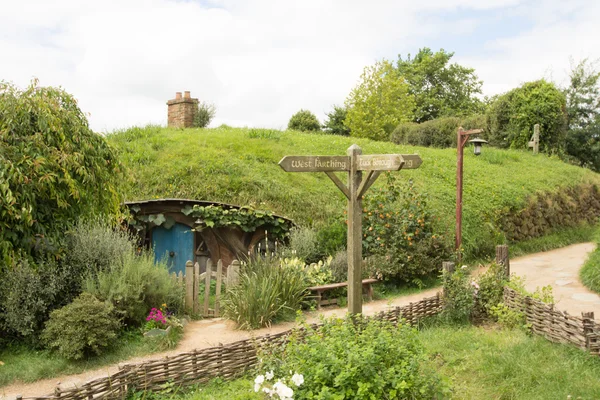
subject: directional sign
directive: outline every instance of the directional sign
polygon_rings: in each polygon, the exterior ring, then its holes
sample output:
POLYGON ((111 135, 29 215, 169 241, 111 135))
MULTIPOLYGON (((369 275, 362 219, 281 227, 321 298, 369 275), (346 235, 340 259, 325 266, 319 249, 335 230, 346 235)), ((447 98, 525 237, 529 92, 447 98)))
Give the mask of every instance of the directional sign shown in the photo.
POLYGON ((339 171, 350 171, 350 158, 347 156, 285 156, 279 163, 280 167, 287 172, 316 172, 339 171))
POLYGON ((382 155, 362 155, 358 156, 358 170, 375 171, 388 171, 397 170, 401 169, 404 163, 403 157, 399 154, 384 154, 382 155))
POLYGON ((422 160, 419 155, 415 154, 403 154, 401 155, 404 160, 404 164, 401 169, 414 169, 419 168, 423 161, 422 160))

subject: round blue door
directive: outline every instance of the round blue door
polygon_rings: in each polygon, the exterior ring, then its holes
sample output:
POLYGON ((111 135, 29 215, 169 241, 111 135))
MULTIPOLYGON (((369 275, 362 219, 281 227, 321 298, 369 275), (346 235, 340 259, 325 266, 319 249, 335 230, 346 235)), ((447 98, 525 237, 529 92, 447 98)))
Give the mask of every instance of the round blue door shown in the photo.
POLYGON ((181 271, 185 274, 185 265, 188 260, 193 260, 194 248, 194 235, 189 226, 180 223, 176 223, 169 229, 159 226, 152 229, 152 244, 155 254, 156 261, 164 260, 166 261, 170 271, 178 273, 181 271))

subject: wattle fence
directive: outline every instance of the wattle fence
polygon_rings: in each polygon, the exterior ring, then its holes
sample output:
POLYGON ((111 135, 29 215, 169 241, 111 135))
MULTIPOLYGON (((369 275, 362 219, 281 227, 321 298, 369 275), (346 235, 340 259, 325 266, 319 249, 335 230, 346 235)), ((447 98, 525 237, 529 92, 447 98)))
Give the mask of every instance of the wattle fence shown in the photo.
MULTIPOLYGON (((143 391, 147 390, 156 392, 171 390, 176 387, 205 383, 215 378, 229 379, 240 375, 257 365, 257 350, 266 345, 272 345, 286 340, 292 329, 278 334, 261 336, 253 339, 243 340, 210 348, 196 350, 139 364, 123 365, 117 373, 91 381, 77 387, 62 388, 57 387, 53 393, 43 397, 28 397, 24 399, 59 399, 63 400, 106 399, 124 399, 131 390, 143 391)), ((381 312, 370 318, 389 321, 396 323, 402 319, 413 325, 423 318, 438 314, 442 308, 442 300, 440 294, 405 306, 381 312)))

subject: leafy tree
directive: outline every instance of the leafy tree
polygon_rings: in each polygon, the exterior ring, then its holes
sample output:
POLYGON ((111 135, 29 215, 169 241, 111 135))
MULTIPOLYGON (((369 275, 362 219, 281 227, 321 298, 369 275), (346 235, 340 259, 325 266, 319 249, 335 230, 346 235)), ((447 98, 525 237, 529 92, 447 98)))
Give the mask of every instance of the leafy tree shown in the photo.
POLYGON ((327 119, 324 124, 324 129, 326 133, 337 135, 348 136, 350 135, 350 129, 344 124, 347 114, 347 109, 343 106, 341 107, 334 104, 332 112, 325 114, 327 115, 327 119))
POLYGON ((352 90, 345 104, 348 109, 345 124, 350 129, 352 136, 369 138, 377 140, 387 140, 390 134, 398 124, 412 119, 415 105, 414 96, 409 93, 409 86, 403 78, 399 77, 391 62, 384 60, 365 68, 361 77, 360 83, 352 90))
POLYGON ((534 124, 540 124, 540 150, 549 153, 560 153, 564 147, 566 135, 567 122, 566 101, 564 94, 554 84, 543 80, 528 82, 519 87, 497 97, 493 100, 487 114, 489 133, 489 139, 492 145, 525 149, 533 131, 534 124))
POLYGON ((292 116, 288 124, 288 129, 292 130, 303 131, 318 131, 322 128, 317 118, 313 113, 308 110, 302 109, 292 116))
POLYGON ((84 113, 80 110, 74 97, 60 89, 49 87, 40 87, 35 80, 23 91, 9 83, 0 82, 0 257, 8 264, 15 251, 21 251, 27 254, 49 252, 60 254, 59 243, 65 232, 78 218, 97 214, 116 215, 119 210, 121 199, 118 185, 121 173, 121 166, 114 151, 101 136, 91 131, 84 113))
POLYGON ((582 166, 587 167, 597 172, 600 172, 600 117, 596 117, 595 121, 583 127, 574 129, 568 133, 566 144, 566 153, 578 160, 578 164, 582 166))
POLYGON ((584 59, 571 68, 569 86, 564 90, 566 98, 567 106, 569 128, 572 129, 585 127, 595 122, 596 118, 600 115, 600 72, 596 71, 593 63, 590 63, 588 59, 584 59))
POLYGON ((214 104, 206 102, 199 102, 198 106, 198 110, 194 116, 193 127, 204 128, 208 126, 214 117, 216 113, 216 108, 214 104))
POLYGON ((448 53, 442 49, 435 53, 426 47, 419 50, 413 59, 409 53, 405 61, 400 55, 397 64, 398 73, 410 84, 410 93, 415 96, 416 106, 413 122, 423 122, 445 116, 464 116, 482 112, 484 108, 483 102, 474 95, 481 93, 482 80, 480 81, 472 68, 465 67, 455 63, 449 64, 454 53, 448 53))

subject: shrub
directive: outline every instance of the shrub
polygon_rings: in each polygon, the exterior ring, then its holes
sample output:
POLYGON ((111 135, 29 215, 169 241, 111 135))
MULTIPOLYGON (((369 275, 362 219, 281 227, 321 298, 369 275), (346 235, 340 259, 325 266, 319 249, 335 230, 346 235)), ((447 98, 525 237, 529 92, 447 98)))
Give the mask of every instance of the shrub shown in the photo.
POLYGON ((504 287, 508 282, 503 264, 492 263, 486 272, 477 279, 478 288, 475 309, 476 315, 481 317, 490 316, 491 307, 494 307, 503 302, 503 297, 504 287))
POLYGON ((132 326, 138 326, 142 324, 149 310, 153 307, 164 303, 168 304, 170 309, 176 312, 182 309, 183 297, 182 288, 174 282, 169 273, 167 265, 162 262, 155 263, 154 256, 151 252, 143 252, 139 255, 133 252, 128 252, 122 260, 115 260, 107 269, 99 271, 97 275, 91 274, 87 277, 84 286, 86 291, 94 295, 100 300, 112 302, 117 313, 122 316, 126 324, 132 326))
POLYGON ((71 286, 74 282, 69 270, 65 268, 50 256, 45 258, 36 260, 21 259, 4 273, 0 287, 0 330, 3 334, 26 339, 29 343, 34 344, 43 328, 44 323, 53 309, 61 307, 70 302, 72 298, 66 294, 71 293, 71 286))
POLYGON ((199 128, 206 128, 210 123, 214 117, 216 113, 216 108, 214 104, 206 102, 199 102, 197 111, 194 115, 193 126, 199 128))
POLYGON ((452 273, 448 273, 447 271, 443 271, 443 310, 440 316, 441 319, 452 323, 464 323, 469 321, 473 312, 475 304, 475 297, 477 293, 477 284, 472 281, 468 269, 466 267, 458 269, 452 273))
POLYGON ((307 131, 318 131, 322 128, 317 118, 313 113, 308 110, 302 109, 299 111, 290 118, 288 125, 288 130, 307 131))
POLYGON ((332 272, 333 278, 335 282, 343 282, 347 281, 348 271, 348 265, 347 261, 348 259, 348 255, 346 250, 341 250, 336 252, 332 259, 330 264, 330 268, 332 272))
POLYGON ((582 283, 591 290, 600 293, 600 246, 590 255, 584 265, 580 271, 580 275, 582 283))
POLYGON ((324 123, 323 127, 325 132, 329 134, 345 136, 349 136, 351 131, 345 124, 345 120, 347 115, 347 109, 342 106, 342 107, 334 105, 332 112, 325 114, 327 115, 327 119, 324 123))
POLYGON ((466 118, 448 117, 440 118, 421 123, 406 122, 398 125, 392 133, 390 137, 391 141, 397 144, 406 144, 418 146, 446 148, 451 147, 456 147, 457 143, 457 130, 461 125, 465 130, 474 129, 485 129, 480 137, 485 139, 487 133, 485 116, 481 115, 474 115, 466 118))
POLYGON ((109 346, 112 340, 116 338, 120 325, 119 319, 111 304, 99 301, 96 297, 88 293, 83 293, 68 305, 51 313, 42 336, 42 340, 50 349, 54 349, 63 357, 76 360, 92 354, 100 355, 105 348, 109 346))
POLYGON ((317 240, 317 233, 312 229, 305 227, 295 227, 290 230, 289 235, 289 242, 284 252, 287 253, 291 253, 290 256, 297 257, 303 260, 307 263, 318 262, 322 257, 317 240))
POLYGON ((359 316, 354 318, 325 320, 321 326, 304 325, 301 329, 294 330, 287 343, 262 350, 258 356, 261 360, 260 371, 279 377, 289 376, 290 371, 303 376, 303 383, 294 389, 295 398, 332 399, 432 399, 447 393, 448 388, 435 371, 427 367, 425 354, 416 330, 401 322, 395 327, 391 322, 365 319, 359 316))
POLYGON ((387 185, 378 191, 373 191, 367 195, 364 201, 363 226, 363 251, 366 256, 376 256, 377 263, 371 262, 369 267, 372 275, 380 279, 419 283, 421 278, 439 271, 442 261, 448 258, 451 253, 449 244, 445 238, 434 230, 433 218, 426 204, 426 195, 417 193, 412 180, 402 186, 397 186, 391 174, 387 174, 387 185))
POLYGON ((224 316, 235 321, 241 329, 255 329, 268 326, 276 319, 285 317, 300 309, 308 287, 303 270, 299 268, 287 267, 278 259, 267 257, 251 259, 240 271, 239 284, 226 292, 223 298, 222 305, 224 316))
POLYGON ((327 225, 319 229, 317 233, 317 240, 320 251, 319 251, 322 256, 326 256, 333 255, 340 250, 346 248, 347 244, 347 227, 342 218, 338 219, 331 219, 327 225))
POLYGON ((118 214, 121 201, 119 190, 122 173, 117 155, 102 136, 91 131, 84 113, 79 109, 76 99, 61 89, 39 86, 35 79, 27 89, 20 90, 8 83, 0 82, 0 182, 0 274, 4 271, 15 251, 19 250, 29 254, 42 254, 49 252, 56 256, 61 256, 61 241, 65 232, 78 218, 102 213, 111 217, 118 214))
POLYGON ((492 145, 503 147, 526 149, 532 134, 534 125, 540 123, 540 150, 549 153, 561 153, 564 147, 567 127, 566 99, 564 94, 553 84, 542 79, 534 82, 528 82, 519 87, 499 96, 491 103, 487 113, 489 132, 489 140, 492 145))

